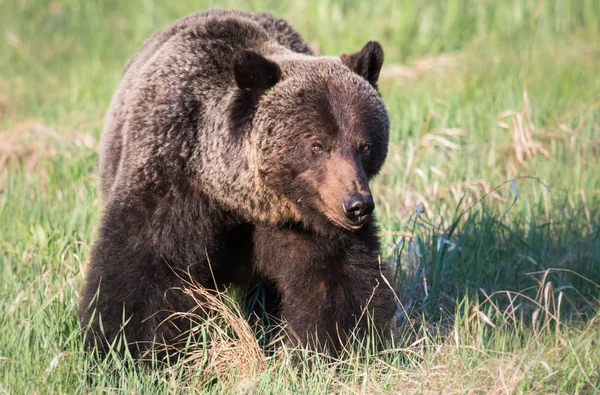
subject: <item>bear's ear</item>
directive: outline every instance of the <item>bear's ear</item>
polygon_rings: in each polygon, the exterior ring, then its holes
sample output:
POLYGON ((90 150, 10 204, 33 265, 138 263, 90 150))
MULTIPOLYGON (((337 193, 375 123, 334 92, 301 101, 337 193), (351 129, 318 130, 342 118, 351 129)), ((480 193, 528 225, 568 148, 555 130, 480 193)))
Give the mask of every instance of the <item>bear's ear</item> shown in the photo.
POLYGON ((342 63, 367 80, 372 86, 376 88, 380 72, 384 59, 384 53, 380 43, 373 41, 369 41, 360 51, 350 54, 343 54, 340 56, 342 63))
POLYGON ((233 67, 234 77, 238 87, 243 90, 265 90, 270 88, 276 84, 279 80, 281 75, 281 71, 279 67, 276 63, 269 60, 257 53, 251 50, 243 50, 236 55, 233 67))

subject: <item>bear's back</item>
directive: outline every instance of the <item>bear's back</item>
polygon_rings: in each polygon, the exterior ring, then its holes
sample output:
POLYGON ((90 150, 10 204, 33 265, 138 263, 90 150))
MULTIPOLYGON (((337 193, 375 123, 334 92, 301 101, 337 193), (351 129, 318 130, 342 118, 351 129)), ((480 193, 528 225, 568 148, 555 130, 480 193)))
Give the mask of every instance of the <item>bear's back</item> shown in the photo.
POLYGON ((126 65, 122 73, 126 74, 130 67, 136 65, 143 65, 147 59, 151 57, 156 51, 161 46, 171 38, 181 32, 203 24, 205 21, 216 18, 232 17, 251 20, 256 22, 268 33, 269 37, 276 41, 281 45, 295 52, 313 55, 313 52, 302 37, 284 20, 277 18, 272 13, 255 14, 238 11, 224 10, 214 10, 204 11, 189 15, 180 19, 169 26, 156 32, 148 39, 144 43, 126 65))

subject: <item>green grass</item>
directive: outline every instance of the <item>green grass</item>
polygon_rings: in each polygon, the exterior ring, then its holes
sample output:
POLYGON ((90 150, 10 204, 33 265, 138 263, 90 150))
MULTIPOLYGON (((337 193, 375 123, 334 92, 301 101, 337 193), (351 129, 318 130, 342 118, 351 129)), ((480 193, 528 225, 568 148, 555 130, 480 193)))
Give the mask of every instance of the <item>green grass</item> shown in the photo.
POLYGON ((600 4, 596 1, 471 0, 409 1, 305 0, 284 3, 267 0, 208 2, 0 0, 0 357, 0 393, 39 393, 217 391, 251 388, 258 392, 524 392, 595 393, 600 392, 600 226, 600 44, 600 4), (392 120, 390 153, 383 171, 374 183, 385 258, 397 266, 397 294, 406 311, 397 337, 384 352, 375 352, 368 341, 335 362, 306 353, 293 357, 285 348, 259 363, 251 374, 232 361, 219 371, 208 368, 189 378, 189 365, 165 372, 133 367, 115 358, 100 361, 83 351, 75 310, 98 217, 97 145, 105 111, 127 59, 151 32, 193 11, 217 6, 255 11, 272 11, 290 21, 321 53, 330 55, 353 51, 372 38, 381 42, 386 52, 386 65, 380 86, 392 120))

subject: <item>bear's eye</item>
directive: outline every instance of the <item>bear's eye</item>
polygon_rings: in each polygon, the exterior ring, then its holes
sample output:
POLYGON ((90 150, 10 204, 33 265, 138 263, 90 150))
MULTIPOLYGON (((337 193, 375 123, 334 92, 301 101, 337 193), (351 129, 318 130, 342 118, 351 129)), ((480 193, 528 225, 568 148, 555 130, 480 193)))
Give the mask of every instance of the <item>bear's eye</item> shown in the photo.
POLYGON ((370 144, 362 144, 359 148, 360 151, 363 152, 368 152, 370 149, 370 144))
POLYGON ((323 148, 321 144, 317 143, 313 143, 311 147, 312 152, 315 153, 321 153, 323 150, 323 148))

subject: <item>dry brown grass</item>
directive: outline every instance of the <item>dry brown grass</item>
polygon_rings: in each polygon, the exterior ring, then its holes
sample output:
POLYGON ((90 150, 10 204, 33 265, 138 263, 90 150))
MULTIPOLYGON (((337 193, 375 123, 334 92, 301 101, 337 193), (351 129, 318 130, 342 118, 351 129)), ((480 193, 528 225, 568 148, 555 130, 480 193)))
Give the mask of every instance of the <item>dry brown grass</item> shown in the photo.
POLYGON ((383 80, 392 80, 396 82, 401 82, 404 80, 414 80, 425 77, 431 74, 439 74, 448 72, 457 68, 464 62, 464 54, 456 52, 454 53, 446 53, 434 56, 429 55, 416 59, 411 65, 393 64, 386 66, 381 70, 380 77, 383 80))
POLYGON ((43 160, 49 158, 54 158, 59 155, 64 154, 65 146, 72 145, 76 147, 84 147, 91 150, 96 150, 97 140, 91 134, 85 133, 75 130, 62 130, 59 132, 39 121, 35 120, 25 120, 13 126, 0 131, 0 169, 6 168, 15 164, 22 164, 27 172, 40 168, 43 160))
POLYGON ((16 125, 9 129, 0 132, 0 168, 8 167, 11 163, 16 162, 23 163, 25 168, 28 172, 40 165, 40 154, 51 157, 56 156, 58 152, 55 145, 48 142, 53 140, 57 140, 61 137, 54 130, 37 121, 29 120, 16 125))
MULTIPOLYGON (((528 167, 528 161, 538 155, 542 155, 547 159, 551 158, 547 145, 533 138, 540 135, 546 135, 546 130, 536 128, 532 120, 532 113, 531 104, 527 92, 523 90, 523 108, 520 112, 512 111, 506 111, 500 114, 498 125, 503 128, 509 130, 512 142, 515 157, 521 165, 528 167)), ((517 173, 513 164, 513 173, 517 173)))
POLYGON ((179 347, 171 347, 170 351, 179 351, 183 348, 187 348, 186 357, 170 369, 177 371, 183 367, 188 380, 199 378, 202 384, 217 377, 226 387, 231 388, 234 379, 242 377, 254 379, 266 369, 266 356, 257 339, 256 335, 241 310, 240 306, 225 292, 211 291, 192 281, 186 281, 187 285, 179 290, 194 300, 195 306, 193 310, 183 313, 173 313, 163 325, 168 325, 170 320, 178 318, 187 318, 193 323, 192 329, 181 334, 181 342, 179 347), (185 343, 189 339, 198 339, 189 344, 185 343))

